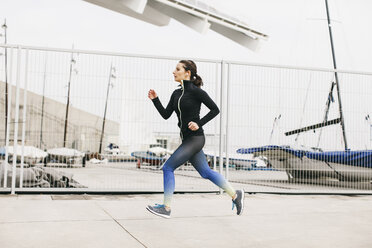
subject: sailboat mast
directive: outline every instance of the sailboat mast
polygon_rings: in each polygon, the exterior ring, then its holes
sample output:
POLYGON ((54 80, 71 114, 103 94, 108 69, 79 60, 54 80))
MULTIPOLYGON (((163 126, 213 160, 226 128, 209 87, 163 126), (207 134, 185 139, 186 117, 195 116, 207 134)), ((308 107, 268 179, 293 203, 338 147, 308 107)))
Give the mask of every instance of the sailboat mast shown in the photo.
POLYGON ((106 98, 105 105, 103 121, 101 132, 100 142, 99 147, 99 153, 101 153, 102 149, 102 144, 104 133, 106 117, 107 108, 107 104, 109 95, 109 91, 111 83, 111 78, 113 77, 112 70, 113 72, 113 67, 111 62, 109 78, 107 88, 106 98))
POLYGON ((73 67, 73 63, 75 63, 73 56, 73 52, 71 52, 70 69, 69 73, 68 90, 67 98, 66 111, 65 119, 64 130, 64 134, 63 147, 66 147, 67 134, 68 122, 69 104, 70 100, 70 87, 72 75, 73 67))
POLYGON ((40 133, 39 148, 42 149, 43 137, 43 122, 44 114, 45 96, 45 91, 46 77, 47 59, 47 53, 45 58, 44 73, 43 90, 42 102, 41 113, 41 118, 40 133))
POLYGON ((335 71, 334 73, 335 77, 335 81, 337 92, 339 108, 340 117, 341 121, 341 125, 343 136, 345 148, 346 151, 348 149, 346 136, 345 131, 345 127, 344 118, 342 110, 342 106, 341 99, 339 82, 338 78, 336 62, 335 53, 334 49, 332 32, 330 19, 328 3, 328 0, 325 0, 327 16, 328 26, 330 38, 331 48, 332 51, 333 65, 335 71))

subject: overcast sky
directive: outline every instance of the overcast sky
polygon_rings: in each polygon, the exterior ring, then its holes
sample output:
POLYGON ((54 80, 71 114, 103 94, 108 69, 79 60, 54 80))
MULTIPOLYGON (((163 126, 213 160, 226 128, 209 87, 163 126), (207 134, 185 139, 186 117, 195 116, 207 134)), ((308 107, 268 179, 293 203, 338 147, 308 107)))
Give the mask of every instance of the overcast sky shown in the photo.
MULTIPOLYGON (((75 43, 75 48, 82 49, 170 56, 215 59, 235 60, 239 61, 332 68, 330 47, 324 0, 203 0, 227 14, 243 20, 257 30, 267 34, 271 37, 262 43, 261 49, 257 52, 253 52, 214 32, 210 31, 203 35, 173 20, 168 26, 158 27, 95 5, 79 0, 0 0, 0 20, 7 19, 8 29, 8 43, 48 47, 69 48, 75 43)), ((372 1, 368 0, 329 0, 330 11, 333 21, 333 29, 338 68, 342 69, 362 71, 372 71, 372 48, 372 35, 369 31, 372 23, 372 1)))

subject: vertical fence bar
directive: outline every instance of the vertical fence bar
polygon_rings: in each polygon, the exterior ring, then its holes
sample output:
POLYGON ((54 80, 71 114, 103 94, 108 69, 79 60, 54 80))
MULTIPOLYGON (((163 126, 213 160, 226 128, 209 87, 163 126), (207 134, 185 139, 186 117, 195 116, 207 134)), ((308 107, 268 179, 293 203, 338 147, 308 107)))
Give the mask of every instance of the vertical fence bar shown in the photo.
MULTIPOLYGON (((216 170, 217 160, 217 132, 218 134, 217 127, 218 122, 215 122, 214 133, 213 137, 214 147, 213 166, 213 170, 216 170)), ((218 76, 219 74, 218 69, 220 64, 218 63, 216 63, 216 81, 218 80, 218 76)), ((216 91, 215 96, 217 100, 218 98, 218 86, 215 87, 217 87, 215 93, 216 91)))
POLYGON ((22 47, 18 46, 17 51, 17 65, 16 86, 16 100, 15 111, 14 132, 13 156, 12 177, 11 194, 15 194, 16 174, 16 168, 17 158, 18 150, 17 152, 18 144, 18 132, 19 112, 19 104, 20 78, 21 52, 21 48, 22 47))
MULTIPOLYGON (((223 60, 221 63, 221 79, 220 98, 220 113, 221 111, 220 118, 220 128, 219 147, 219 170, 220 174, 223 174, 223 128, 224 116, 223 118, 224 104, 224 94, 223 86, 224 88, 225 70, 225 63, 223 60)), ((222 189, 220 189, 220 193, 222 194, 222 189)))
POLYGON ((28 68, 28 49, 26 49, 25 52, 25 69, 24 82, 24 86, 23 105, 23 109, 22 128, 22 143, 21 160, 20 179, 20 183, 19 187, 22 188, 23 186, 23 180, 24 160, 24 153, 25 139, 26 123, 27 103, 27 91, 28 89, 27 84, 28 72, 27 74, 28 68))
POLYGON ((227 72, 226 91, 226 130, 225 128, 226 136, 225 144, 226 168, 226 179, 229 180, 229 111, 230 103, 229 105, 230 86, 230 63, 228 63, 227 68, 227 72))
POLYGON ((12 91, 12 87, 11 83, 12 81, 13 53, 13 48, 11 48, 10 53, 9 79, 9 81, 5 83, 7 83, 9 84, 8 91, 8 97, 7 116, 7 128, 6 137, 5 152, 4 171, 4 188, 8 187, 7 186, 8 163, 9 153, 9 145, 10 125, 11 111, 12 91))

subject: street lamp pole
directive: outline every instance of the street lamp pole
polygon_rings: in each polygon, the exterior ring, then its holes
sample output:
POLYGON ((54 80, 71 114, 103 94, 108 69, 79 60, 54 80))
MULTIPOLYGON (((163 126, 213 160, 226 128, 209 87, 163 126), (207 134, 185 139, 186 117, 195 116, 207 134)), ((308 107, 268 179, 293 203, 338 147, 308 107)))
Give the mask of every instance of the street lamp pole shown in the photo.
POLYGON ((68 85, 68 90, 67 99, 66 110, 65 121, 64 130, 64 134, 63 147, 66 147, 67 134, 68 120, 69 107, 70 99, 70 88, 72 75, 73 69, 73 64, 77 63, 76 62, 73 57, 73 51, 71 54, 70 67, 70 69, 68 85))
MULTIPOLYGON (((6 137, 7 129, 7 123, 8 105, 8 86, 7 69, 7 48, 5 48, 4 56, 5 58, 5 64, 4 62, 5 68, 5 136, 3 137, 6 137)), ((7 44, 7 31, 6 18, 2 27, 4 30, 4 44, 7 44)))
POLYGON ((109 78, 107 88, 106 98, 105 105, 103 121, 101 133, 99 148, 99 153, 101 153, 102 149, 102 143, 104 134, 105 122, 106 118, 107 106, 108 99, 110 86, 112 86, 111 82, 111 78, 116 78, 115 73, 114 75, 115 69, 116 68, 112 66, 112 62, 111 64, 109 78))

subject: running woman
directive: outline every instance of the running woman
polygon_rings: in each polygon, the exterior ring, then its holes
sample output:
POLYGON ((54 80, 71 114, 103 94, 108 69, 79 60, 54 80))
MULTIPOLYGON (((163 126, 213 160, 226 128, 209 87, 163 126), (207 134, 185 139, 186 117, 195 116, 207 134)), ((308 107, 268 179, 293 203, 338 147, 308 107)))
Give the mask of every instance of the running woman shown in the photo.
POLYGON ((157 204, 154 206, 147 206, 146 209, 156 215, 166 218, 170 218, 171 210, 171 200, 175 187, 175 182, 174 171, 185 162, 189 161, 202 177, 210 180, 225 191, 228 195, 232 197, 233 209, 235 205, 237 210, 237 215, 241 215, 244 207, 244 190, 234 190, 233 188, 220 173, 210 169, 202 149, 205 143, 205 138, 202 126, 219 114, 219 110, 217 106, 205 91, 200 88, 203 84, 202 78, 197 73, 197 68, 195 63, 190 60, 180 60, 173 73, 174 80, 180 83, 180 88, 174 91, 166 108, 163 107, 156 93, 153 89, 149 89, 148 96, 152 101, 157 110, 164 119, 168 119, 172 115, 173 111, 177 114, 182 143, 164 164, 162 168, 163 172, 164 196, 164 200, 163 204, 157 204), (200 119, 200 114, 201 102, 211 110, 204 117, 200 119))

